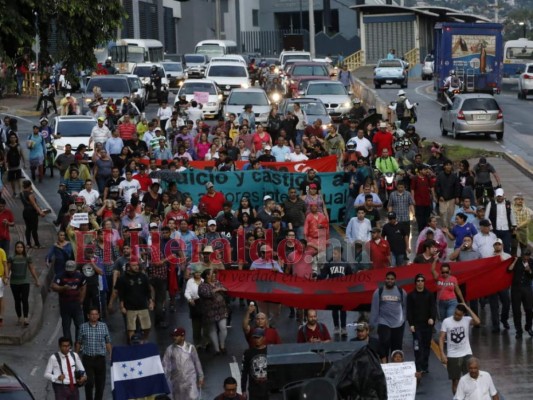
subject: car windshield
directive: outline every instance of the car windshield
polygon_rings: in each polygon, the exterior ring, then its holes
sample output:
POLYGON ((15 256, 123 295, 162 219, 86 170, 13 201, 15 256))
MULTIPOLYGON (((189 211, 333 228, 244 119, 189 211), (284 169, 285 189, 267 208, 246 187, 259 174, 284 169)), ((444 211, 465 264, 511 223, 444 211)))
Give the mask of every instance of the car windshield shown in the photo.
MULTIPOLYGON (((327 115, 327 112, 325 107, 323 103, 319 102, 301 102, 300 105, 302 110, 308 115, 327 115)), ((294 103, 289 103, 287 106, 287 110, 291 112, 293 111, 294 107, 294 103)))
POLYGON ((215 77, 246 77, 246 68, 241 66, 217 65, 212 65, 209 69, 208 76, 215 77))
POLYGON ((476 98, 474 99, 466 99, 461 107, 463 111, 494 111, 499 110, 498 104, 494 99, 490 98, 476 98))
POLYGON ((205 56, 201 55, 185 55, 184 57, 186 65, 187 64, 192 63, 192 64, 196 64, 205 63, 205 56))
POLYGON ((142 66, 140 67, 138 66, 134 68, 133 73, 139 77, 150 77, 151 73, 151 67, 149 66, 142 66))
POLYGON ((186 82, 179 91, 178 96, 181 95, 192 95, 196 92, 207 92, 211 95, 217 95, 216 90, 214 85, 210 83, 188 83, 186 82))
POLYGON ((172 71, 173 72, 182 72, 183 70, 183 68, 181 64, 179 63, 163 63, 164 69, 165 67, 166 72, 172 71))
POLYGON ((291 76, 329 76, 327 69, 323 65, 318 66, 306 65, 295 65, 292 69, 291 76))
POLYGON ((89 137, 94 126, 96 126, 96 122, 92 120, 75 121, 63 120, 58 121, 57 132, 61 134, 62 137, 89 137))
POLYGON ((306 95, 347 95, 346 90, 342 84, 327 83, 319 84, 309 84, 307 90, 306 95))
POLYGON ((383 60, 379 62, 378 67, 379 68, 402 68, 403 66, 402 62, 399 60, 383 60))
POLYGON ((252 92, 241 91, 237 92, 232 92, 228 98, 226 102, 227 105, 240 105, 249 104, 261 106, 268 106, 269 104, 268 100, 265 94, 261 92, 252 92))
POLYGON ((287 60, 305 60, 309 61, 310 59, 310 55, 306 54, 285 54, 283 58, 282 62, 287 62, 287 60))
POLYGON ((128 78, 129 83, 132 90, 139 89, 143 86, 140 85, 142 85, 139 79, 137 78, 128 78))
POLYGON ((87 86, 86 93, 92 94, 95 86, 99 87, 102 93, 129 93, 130 91, 127 80, 125 79, 96 79, 92 78, 89 82, 87 86))

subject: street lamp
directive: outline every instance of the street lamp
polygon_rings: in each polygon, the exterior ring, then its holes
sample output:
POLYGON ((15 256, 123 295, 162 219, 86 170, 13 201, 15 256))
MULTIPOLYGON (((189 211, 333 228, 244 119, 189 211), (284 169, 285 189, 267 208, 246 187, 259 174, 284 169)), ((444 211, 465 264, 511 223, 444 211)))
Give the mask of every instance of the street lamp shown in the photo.
POLYGON ((523 36, 521 37, 525 38, 527 37, 526 34, 526 26, 525 22, 522 21, 517 24, 522 27, 523 31, 523 36))

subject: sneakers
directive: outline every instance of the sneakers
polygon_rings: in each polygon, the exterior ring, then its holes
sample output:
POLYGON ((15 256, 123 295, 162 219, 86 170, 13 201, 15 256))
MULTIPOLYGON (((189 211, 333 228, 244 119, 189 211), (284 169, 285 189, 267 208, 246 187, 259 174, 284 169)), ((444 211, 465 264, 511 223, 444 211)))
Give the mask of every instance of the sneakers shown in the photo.
POLYGON ((347 330, 345 328, 341 328, 340 332, 342 337, 347 337, 348 335, 347 330))
POLYGON ((333 333, 336 335, 340 334, 340 330, 339 327, 335 327, 333 333))
POLYGON ((510 328, 510 326, 508 322, 507 321, 503 321, 503 319, 501 322, 505 330, 509 330, 510 328))

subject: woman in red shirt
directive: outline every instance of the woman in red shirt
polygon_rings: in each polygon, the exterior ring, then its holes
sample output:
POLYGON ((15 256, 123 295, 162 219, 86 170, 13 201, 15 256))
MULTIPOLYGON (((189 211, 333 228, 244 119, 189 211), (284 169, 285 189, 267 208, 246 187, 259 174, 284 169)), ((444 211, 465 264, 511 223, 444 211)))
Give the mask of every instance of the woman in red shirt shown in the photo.
POLYGON ((437 301, 439 316, 441 321, 448 317, 452 316, 458 303, 465 303, 463 296, 456 277, 451 275, 451 269, 449 263, 443 263, 441 266, 441 274, 439 275, 435 269, 438 258, 435 258, 431 266, 431 272, 437 283, 438 288, 437 291, 437 301))
POLYGON ((271 137, 268 133, 264 131, 262 126, 258 124, 256 133, 253 135, 253 139, 252 140, 254 148, 256 152, 262 150, 263 148, 263 143, 265 147, 267 145, 273 146, 272 145, 272 141, 271 137))

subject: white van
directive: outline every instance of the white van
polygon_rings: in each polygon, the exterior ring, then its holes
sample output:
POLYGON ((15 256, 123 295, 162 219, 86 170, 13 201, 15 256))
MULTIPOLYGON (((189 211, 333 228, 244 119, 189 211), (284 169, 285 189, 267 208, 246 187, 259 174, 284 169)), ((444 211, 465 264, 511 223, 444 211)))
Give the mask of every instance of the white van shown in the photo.
POLYGON ((311 56, 310 52, 302 51, 285 51, 285 50, 280 53, 279 62, 283 69, 284 66, 286 61, 290 59, 291 60, 311 61, 311 56))
POLYGON ((210 63, 205 73, 205 78, 215 81, 217 85, 223 93, 224 97, 227 97, 233 88, 246 88, 250 87, 249 77, 247 67, 245 64, 234 62, 215 62, 210 63))

